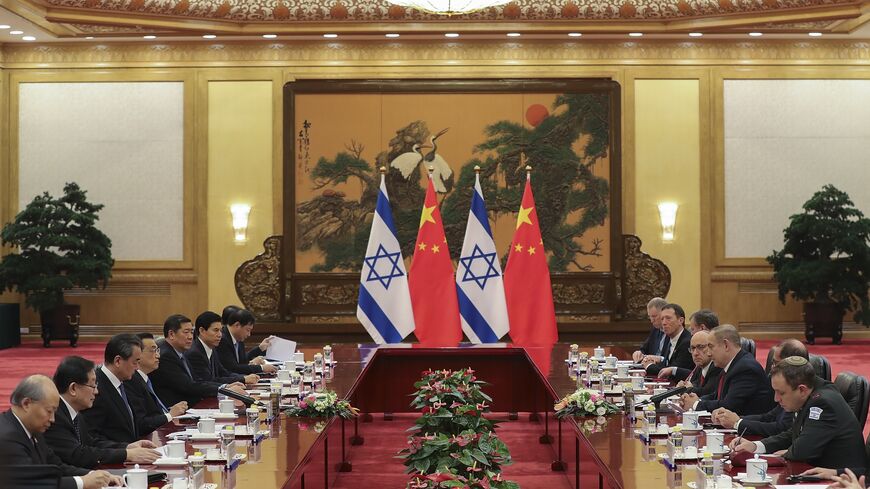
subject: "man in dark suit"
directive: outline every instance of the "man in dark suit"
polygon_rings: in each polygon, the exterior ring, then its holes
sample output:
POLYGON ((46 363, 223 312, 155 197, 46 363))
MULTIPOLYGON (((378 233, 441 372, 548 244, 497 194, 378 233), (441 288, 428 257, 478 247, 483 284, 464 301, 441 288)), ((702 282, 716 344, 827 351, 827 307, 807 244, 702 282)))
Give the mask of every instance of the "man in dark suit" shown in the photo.
POLYGON ((142 342, 135 335, 123 333, 111 337, 104 350, 104 364, 95 370, 98 392, 92 408, 82 413, 95 436, 118 442, 132 443, 140 438, 138 426, 123 382, 129 380, 136 371, 142 352, 142 342))
POLYGON ((143 351, 136 374, 129 380, 124 382, 139 428, 140 435, 145 436, 172 419, 185 413, 188 408, 187 401, 181 401, 171 406, 167 406, 159 397, 154 390, 149 374, 158 368, 160 360, 160 351, 152 333, 140 333, 136 335, 143 342, 143 351))
MULTIPOLYGON (((191 348, 194 340, 193 335, 194 329, 190 319, 180 314, 176 314, 168 317, 164 324, 164 331, 165 341, 160 347, 160 358, 159 367, 149 375, 156 393, 167 407, 183 401, 192 406, 204 398, 215 397, 221 384, 217 382, 201 382, 195 381, 190 365, 183 353, 191 348)), ((225 387, 244 395, 244 386, 234 383, 225 387)))
POLYGON ((701 396, 711 393, 716 389, 722 369, 713 365, 711 347, 711 333, 705 330, 700 330, 692 335, 689 348, 691 352, 693 362, 695 366, 692 370, 668 367, 659 372, 659 376, 679 381, 678 386, 692 387, 692 391, 701 396))
POLYGON ((815 466, 835 469, 848 467, 860 475, 866 472, 867 464, 862 431, 851 409, 833 384, 816 376, 814 368, 805 357, 791 356, 778 363, 772 371, 771 381, 777 400, 786 412, 795 412, 796 416, 791 430, 755 442, 737 439, 731 444, 735 452, 747 451, 751 453, 774 453, 783 452, 784 459, 807 463, 815 466))
POLYGON ((184 353, 188 361, 195 380, 208 382, 229 383, 241 382, 247 384, 255 384, 260 378, 255 374, 242 375, 233 373, 225 369, 221 363, 215 350, 219 344, 222 337, 221 317, 213 311, 205 311, 197 317, 195 323, 195 338, 191 348, 184 353))
POLYGON ((278 368, 265 362, 263 356, 269 344, 270 338, 264 339, 259 345, 248 352, 245 351, 244 341, 251 335, 255 320, 254 315, 250 311, 233 306, 227 306, 221 318, 223 326, 221 340, 216 350, 221 363, 226 370, 234 373, 243 374, 275 373, 278 368))
POLYGON ((665 337, 661 330, 661 325, 660 314, 661 308, 668 304, 666 300, 659 297, 655 297, 648 302, 647 308, 648 318, 651 323, 651 330, 647 338, 637 351, 633 352, 632 359, 639 364, 646 355, 660 355, 662 351, 665 337))
POLYGON ((668 367, 691 369, 694 365, 689 347, 692 333, 685 329, 685 314, 683 308, 677 304, 666 304, 660 311, 662 330, 666 337, 665 347, 660 356, 652 355, 645 356, 642 363, 648 375, 658 375, 661 370, 668 367))
POLYGON ((65 464, 57 457, 44 439, 43 434, 53 422, 61 398, 51 379, 42 375, 32 375, 21 381, 11 395, 11 408, 0 416, 0 486, 7 488, 46 486, 57 487, 61 489, 100 489, 109 485, 122 485, 121 479, 104 471, 94 471, 65 464), (19 467, 26 467, 27 471, 19 471, 19 467))
POLYGON ((61 403, 55 415, 55 421, 45 433, 45 439, 54 452, 65 463, 78 467, 93 468, 101 464, 142 463, 152 463, 159 458, 160 453, 154 450, 155 445, 151 441, 141 440, 130 444, 91 437, 87 421, 80 413, 91 408, 98 392, 93 362, 78 356, 68 356, 61 361, 52 379, 60 394, 61 403))
POLYGON ((753 356, 741 349, 739 334, 734 326, 726 324, 713 329, 712 354, 714 364, 725 371, 720 378, 715 392, 701 397, 694 393, 684 394, 680 400, 684 409, 704 410, 711 411, 723 407, 741 415, 765 413, 773 407, 773 394, 769 380, 763 369, 753 356))
MULTIPOLYGON (((794 418, 794 413, 785 412, 780 404, 776 404, 776 406, 766 413, 741 417, 735 413, 724 408, 719 408, 712 412, 712 420, 725 428, 733 428, 744 434, 762 436, 772 436, 791 429, 794 418)), ((787 339, 772 347, 774 365, 780 362, 783 357, 798 356, 809 360, 809 354, 804 344, 795 339, 787 339)))
POLYGON ((719 319, 714 311, 707 309, 700 309, 692 314, 689 319, 689 329, 692 334, 694 334, 699 331, 710 331, 719 325, 719 319))

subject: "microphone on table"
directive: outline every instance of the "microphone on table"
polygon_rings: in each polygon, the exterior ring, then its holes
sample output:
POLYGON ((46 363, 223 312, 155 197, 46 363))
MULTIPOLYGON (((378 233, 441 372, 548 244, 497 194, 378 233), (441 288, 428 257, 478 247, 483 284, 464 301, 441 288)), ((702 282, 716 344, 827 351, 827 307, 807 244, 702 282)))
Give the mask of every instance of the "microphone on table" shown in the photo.
POLYGON ((263 405, 260 401, 248 396, 240 394, 232 390, 228 389, 224 387, 218 387, 218 393, 226 396, 233 399, 238 400, 244 403, 247 408, 254 404, 259 405, 263 405))
POLYGON ((675 395, 679 395, 691 391, 691 388, 685 386, 681 386, 656 395, 651 396, 648 400, 638 403, 638 405, 642 405, 652 403, 654 403, 657 409, 662 401, 670 397, 675 395))

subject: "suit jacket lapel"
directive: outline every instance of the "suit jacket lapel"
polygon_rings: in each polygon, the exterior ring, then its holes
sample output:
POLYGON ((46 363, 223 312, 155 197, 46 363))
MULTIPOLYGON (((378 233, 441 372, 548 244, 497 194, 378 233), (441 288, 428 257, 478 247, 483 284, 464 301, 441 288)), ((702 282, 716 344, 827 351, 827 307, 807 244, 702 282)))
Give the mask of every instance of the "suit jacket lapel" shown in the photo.
POLYGON ((100 395, 102 395, 106 392, 108 392, 110 398, 115 405, 115 409, 127 420, 130 433, 136 435, 134 424, 135 421, 130 417, 132 408, 128 408, 117 389, 112 384, 100 367, 96 371, 98 377, 106 387, 104 388, 100 385, 100 395))

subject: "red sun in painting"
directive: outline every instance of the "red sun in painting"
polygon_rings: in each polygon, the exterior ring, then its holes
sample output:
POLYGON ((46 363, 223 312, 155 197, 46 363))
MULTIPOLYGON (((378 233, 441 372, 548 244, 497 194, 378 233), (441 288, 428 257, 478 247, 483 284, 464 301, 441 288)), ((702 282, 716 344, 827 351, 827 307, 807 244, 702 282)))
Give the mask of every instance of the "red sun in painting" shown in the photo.
POLYGON ((527 121, 531 126, 536 127, 547 117, 549 116, 549 112, 547 108, 543 105, 539 104, 533 104, 527 108, 525 116, 527 121))

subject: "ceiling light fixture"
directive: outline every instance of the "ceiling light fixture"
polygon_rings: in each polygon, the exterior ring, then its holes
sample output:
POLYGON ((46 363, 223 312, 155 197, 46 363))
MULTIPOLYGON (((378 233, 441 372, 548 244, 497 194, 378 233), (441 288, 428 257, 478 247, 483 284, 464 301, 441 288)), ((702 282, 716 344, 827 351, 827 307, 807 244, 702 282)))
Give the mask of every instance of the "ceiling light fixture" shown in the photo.
POLYGON ((703 33, 697 32, 690 32, 688 35, 691 37, 703 37, 703 33))
POLYGON ((750 32, 748 35, 752 37, 759 37, 763 35, 763 33, 759 32, 750 32))
POLYGON ((820 32, 810 32, 807 34, 811 37, 821 37, 823 34, 820 32))
POLYGON ((506 34, 508 38, 509 37, 521 37, 521 33, 515 32, 510 32, 506 34))
POLYGON ((569 35, 567 36, 572 37, 582 37, 582 33, 576 32, 571 32, 567 34, 569 35))
POLYGON ((440 15, 448 16, 465 14, 508 3, 511 0, 388 0, 389 3, 440 15))
POLYGON ((20 35, 24 33, 23 31, 19 30, 13 30, 8 33, 11 35, 20 35))
POLYGON ((400 34, 396 33, 389 33, 385 34, 385 37, 390 38, 396 38, 400 37, 400 34))
POLYGON ((158 37, 155 35, 146 35, 142 37, 145 39, 155 39, 158 37))
POLYGON ((276 34, 263 34, 262 37, 268 39, 274 39, 278 37, 276 34))
POLYGON ((24 36, 23 35, 22 40, 27 41, 35 41, 36 39, 36 37, 32 36, 24 36))
POLYGON ((202 36, 202 38, 207 39, 215 39, 217 36, 213 34, 206 34, 202 36))
POLYGON ((642 37, 644 34, 640 32, 630 32, 628 35, 631 37, 642 37))
POLYGON ((94 36, 86 36, 85 38, 86 40, 90 40, 94 39, 94 36))
POLYGON ((460 36, 459 33, 445 33, 444 36, 450 38, 457 38, 460 36))
POLYGON ((0 30, 10 29, 11 27, 11 26, 6 24, 2 24, 1 26, 0 24, 0 30))
POLYGON ((338 36, 338 34, 332 33, 327 33, 322 35, 324 36, 322 37, 331 39, 333 38, 337 38, 338 36))

